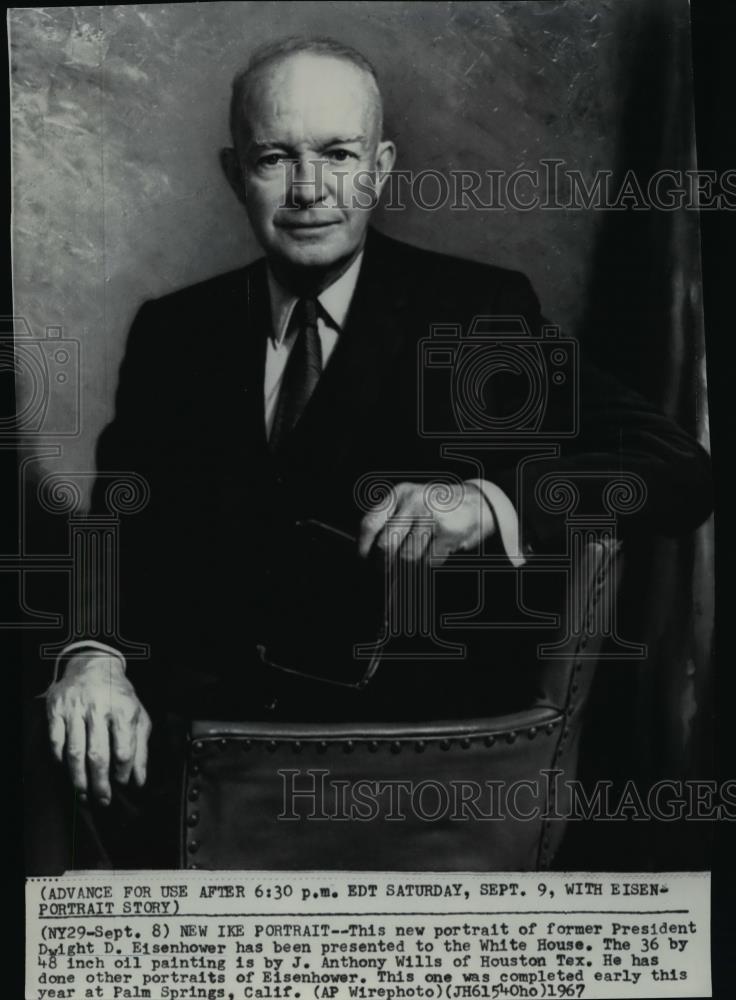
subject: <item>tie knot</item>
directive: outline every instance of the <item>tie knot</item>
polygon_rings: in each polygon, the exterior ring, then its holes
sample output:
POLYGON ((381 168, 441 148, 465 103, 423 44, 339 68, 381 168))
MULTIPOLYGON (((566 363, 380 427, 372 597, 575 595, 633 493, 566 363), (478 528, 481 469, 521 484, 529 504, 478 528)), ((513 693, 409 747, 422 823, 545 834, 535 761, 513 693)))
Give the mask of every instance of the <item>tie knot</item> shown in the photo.
POLYGON ((317 322, 319 305, 317 299, 313 297, 299 299, 295 309, 295 314, 297 322, 300 327, 317 327, 317 322))

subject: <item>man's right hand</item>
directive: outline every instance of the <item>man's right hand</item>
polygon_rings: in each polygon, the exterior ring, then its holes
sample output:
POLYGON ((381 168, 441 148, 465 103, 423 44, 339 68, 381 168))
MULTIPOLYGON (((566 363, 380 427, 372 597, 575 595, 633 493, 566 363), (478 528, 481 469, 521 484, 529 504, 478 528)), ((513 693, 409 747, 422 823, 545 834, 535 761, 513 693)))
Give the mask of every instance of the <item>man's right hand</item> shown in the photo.
POLYGON ((62 677, 49 688, 46 696, 50 740, 54 755, 61 764, 65 759, 73 785, 84 802, 89 794, 103 805, 109 805, 112 796, 111 779, 126 785, 132 776, 139 787, 145 783, 151 720, 128 679, 120 659, 94 649, 77 652, 68 660, 62 677))

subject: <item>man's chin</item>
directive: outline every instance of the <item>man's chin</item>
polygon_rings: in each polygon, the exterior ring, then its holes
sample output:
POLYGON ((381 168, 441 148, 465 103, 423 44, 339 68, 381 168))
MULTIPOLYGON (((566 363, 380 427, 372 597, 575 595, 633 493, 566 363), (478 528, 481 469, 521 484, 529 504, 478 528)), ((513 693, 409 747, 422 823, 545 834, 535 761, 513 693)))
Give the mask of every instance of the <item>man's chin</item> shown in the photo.
POLYGON ((352 249, 346 245, 345 241, 332 238, 327 234, 323 235, 315 233, 314 238, 308 238, 304 235, 281 241, 274 256, 278 258, 283 265, 290 268, 319 269, 323 270, 332 268, 338 265, 353 253, 352 249))

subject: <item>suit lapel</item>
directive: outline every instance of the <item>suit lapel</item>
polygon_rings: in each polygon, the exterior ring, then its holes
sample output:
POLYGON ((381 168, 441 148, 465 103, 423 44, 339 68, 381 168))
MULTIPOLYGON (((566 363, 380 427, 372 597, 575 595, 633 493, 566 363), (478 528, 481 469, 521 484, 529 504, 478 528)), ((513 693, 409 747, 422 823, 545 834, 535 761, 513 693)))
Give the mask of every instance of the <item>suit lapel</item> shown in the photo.
POLYGON ((245 319, 244 330, 240 338, 245 340, 244 345, 243 370, 245 377, 246 406, 248 421, 253 433, 252 443, 257 447, 267 448, 265 424, 264 379, 267 341, 271 328, 271 313, 266 274, 265 260, 260 259, 247 270, 244 290, 244 305, 245 319))
POLYGON ((349 447, 352 431, 357 420, 374 406, 391 363, 404 342, 408 300, 402 274, 392 264, 389 241, 371 229, 368 235, 363 263, 347 318, 337 344, 310 401, 284 449, 284 457, 288 462, 308 463, 315 453, 328 451, 333 462, 349 447))
POLYGON ((237 459, 234 464, 241 472, 258 464, 268 452, 265 430, 264 399, 264 376, 266 341, 270 327, 270 308, 264 260, 258 261, 225 277, 225 281, 217 286, 196 316, 187 315, 182 321, 194 324, 200 337, 204 334, 203 351, 197 362, 197 379, 201 387, 199 398, 207 401, 197 416, 197 426, 208 442, 208 448, 237 459))

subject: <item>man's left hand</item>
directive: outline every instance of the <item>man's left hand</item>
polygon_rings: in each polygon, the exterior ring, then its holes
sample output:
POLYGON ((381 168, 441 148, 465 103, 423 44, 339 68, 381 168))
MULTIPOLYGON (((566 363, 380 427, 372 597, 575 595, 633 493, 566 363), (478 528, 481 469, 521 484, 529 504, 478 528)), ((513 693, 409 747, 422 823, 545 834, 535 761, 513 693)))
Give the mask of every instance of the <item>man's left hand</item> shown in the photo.
POLYGON ((420 484, 405 482, 395 486, 386 502, 368 512, 362 519, 359 536, 359 552, 365 558, 373 550, 380 551, 388 561, 396 557, 412 562, 428 557, 433 563, 441 564, 453 553, 466 551, 478 547, 483 539, 493 534, 497 528, 491 507, 478 487, 470 483, 455 484, 439 483, 420 484))

